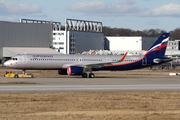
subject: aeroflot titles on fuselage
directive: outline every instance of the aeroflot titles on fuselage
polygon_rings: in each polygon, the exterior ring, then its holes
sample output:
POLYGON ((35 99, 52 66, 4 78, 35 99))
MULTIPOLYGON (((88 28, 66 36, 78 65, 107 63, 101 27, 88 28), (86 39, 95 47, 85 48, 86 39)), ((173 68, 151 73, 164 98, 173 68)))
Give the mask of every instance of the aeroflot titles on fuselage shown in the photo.
POLYGON ((53 55, 33 55, 33 57, 53 57, 53 55))

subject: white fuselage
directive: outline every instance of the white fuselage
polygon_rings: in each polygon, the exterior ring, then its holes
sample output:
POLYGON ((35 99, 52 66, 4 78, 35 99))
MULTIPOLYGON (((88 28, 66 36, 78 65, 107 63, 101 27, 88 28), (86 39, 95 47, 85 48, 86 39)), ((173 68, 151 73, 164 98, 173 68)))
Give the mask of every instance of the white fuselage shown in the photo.
MULTIPOLYGON (((4 65, 7 67, 9 67, 17 69, 22 69, 26 70, 33 69, 51 70, 65 69, 69 66, 82 66, 87 64, 102 63, 115 62, 120 60, 123 56, 124 55, 72 55, 54 54, 21 54, 23 55, 19 55, 15 56, 11 59, 5 62, 4 65), (14 57, 14 61, 13 59, 14 57)), ((127 56, 124 61, 115 63, 112 63, 113 65, 120 64, 130 63, 136 61, 137 61, 143 57, 142 55, 137 56, 133 56, 129 55, 131 56, 127 56)))

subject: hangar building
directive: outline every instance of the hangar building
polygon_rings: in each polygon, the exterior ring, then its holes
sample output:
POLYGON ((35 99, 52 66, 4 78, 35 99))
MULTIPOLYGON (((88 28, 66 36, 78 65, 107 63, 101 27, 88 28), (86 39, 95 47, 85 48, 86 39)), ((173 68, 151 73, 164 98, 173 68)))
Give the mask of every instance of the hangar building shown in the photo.
POLYGON ((112 50, 124 51, 128 50, 133 51, 133 50, 137 51, 137 50, 139 51, 144 50, 148 50, 153 44, 157 39, 157 38, 146 37, 142 37, 138 36, 140 37, 106 37, 105 40, 105 50, 109 50, 114 51, 112 50))
POLYGON ((180 40, 175 40, 173 41, 168 41, 167 50, 166 51, 166 55, 180 55, 180 40))
MULTIPOLYGON (((31 48, 40 48, 38 47, 46 48, 44 47, 48 48, 48 46, 51 42, 51 26, 48 24, 39 24, 35 23, 29 24, 22 23, 10 22, 0 21, 0 62, 4 61, 4 60, 8 59, 12 56, 20 53, 13 53, 15 52, 11 51, 11 48, 15 47, 22 48, 20 47, 31 48)), ((26 52, 25 50, 24 52, 26 52)))
MULTIPOLYGON (((116 54, 121 54, 125 52, 125 51, 129 51, 133 54, 139 53, 142 54, 146 53, 146 52, 153 44, 157 39, 158 38, 146 37, 115 37, 107 37, 109 36, 105 37, 105 45, 104 49, 107 50, 109 50, 116 54), (137 52, 138 51, 140 52, 137 52)), ((169 39, 168 43, 167 48, 165 55, 175 55, 180 54, 180 40, 170 41, 169 39)))
POLYGON ((30 54, 34 53, 45 54, 45 53, 52 54, 60 54, 58 53, 67 54, 71 54, 80 53, 86 50, 93 49, 103 49, 104 47, 104 36, 102 32, 102 23, 100 22, 90 21, 78 20, 70 19, 66 19, 65 30, 61 30, 61 23, 59 22, 48 21, 36 20, 26 19, 22 19, 21 18, 20 23, 16 22, 12 22, 0 21, 0 63, 3 63, 4 61, 17 54, 30 54))

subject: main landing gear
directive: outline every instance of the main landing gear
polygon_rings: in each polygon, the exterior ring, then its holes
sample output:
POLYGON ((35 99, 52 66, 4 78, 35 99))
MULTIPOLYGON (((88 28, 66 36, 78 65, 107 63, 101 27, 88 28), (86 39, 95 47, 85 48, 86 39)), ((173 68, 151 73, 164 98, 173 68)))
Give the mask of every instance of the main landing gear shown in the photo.
POLYGON ((89 74, 89 78, 94 78, 95 76, 92 72, 92 68, 87 66, 84 66, 83 71, 82 77, 84 78, 88 78, 86 77, 88 76, 86 72, 87 72, 91 73, 89 74))
MULTIPOLYGON (((94 78, 96 76, 92 73, 90 73, 89 76, 89 78, 94 78)), ((87 78, 87 73, 83 73, 82 76, 83 78, 87 78)))
POLYGON ((82 76, 83 78, 87 78, 87 73, 83 73, 82 76))

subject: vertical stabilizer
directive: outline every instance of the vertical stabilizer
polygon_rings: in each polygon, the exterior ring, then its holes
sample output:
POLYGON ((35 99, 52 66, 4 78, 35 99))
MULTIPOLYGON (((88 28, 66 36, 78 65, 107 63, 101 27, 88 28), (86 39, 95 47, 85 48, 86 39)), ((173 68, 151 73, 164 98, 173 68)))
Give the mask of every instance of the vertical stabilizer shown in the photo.
POLYGON ((155 56, 153 57, 160 56, 158 57, 163 56, 165 55, 166 48, 168 43, 169 37, 170 34, 168 33, 163 33, 157 40, 150 48, 145 55, 146 56, 153 56, 151 57, 155 56))

